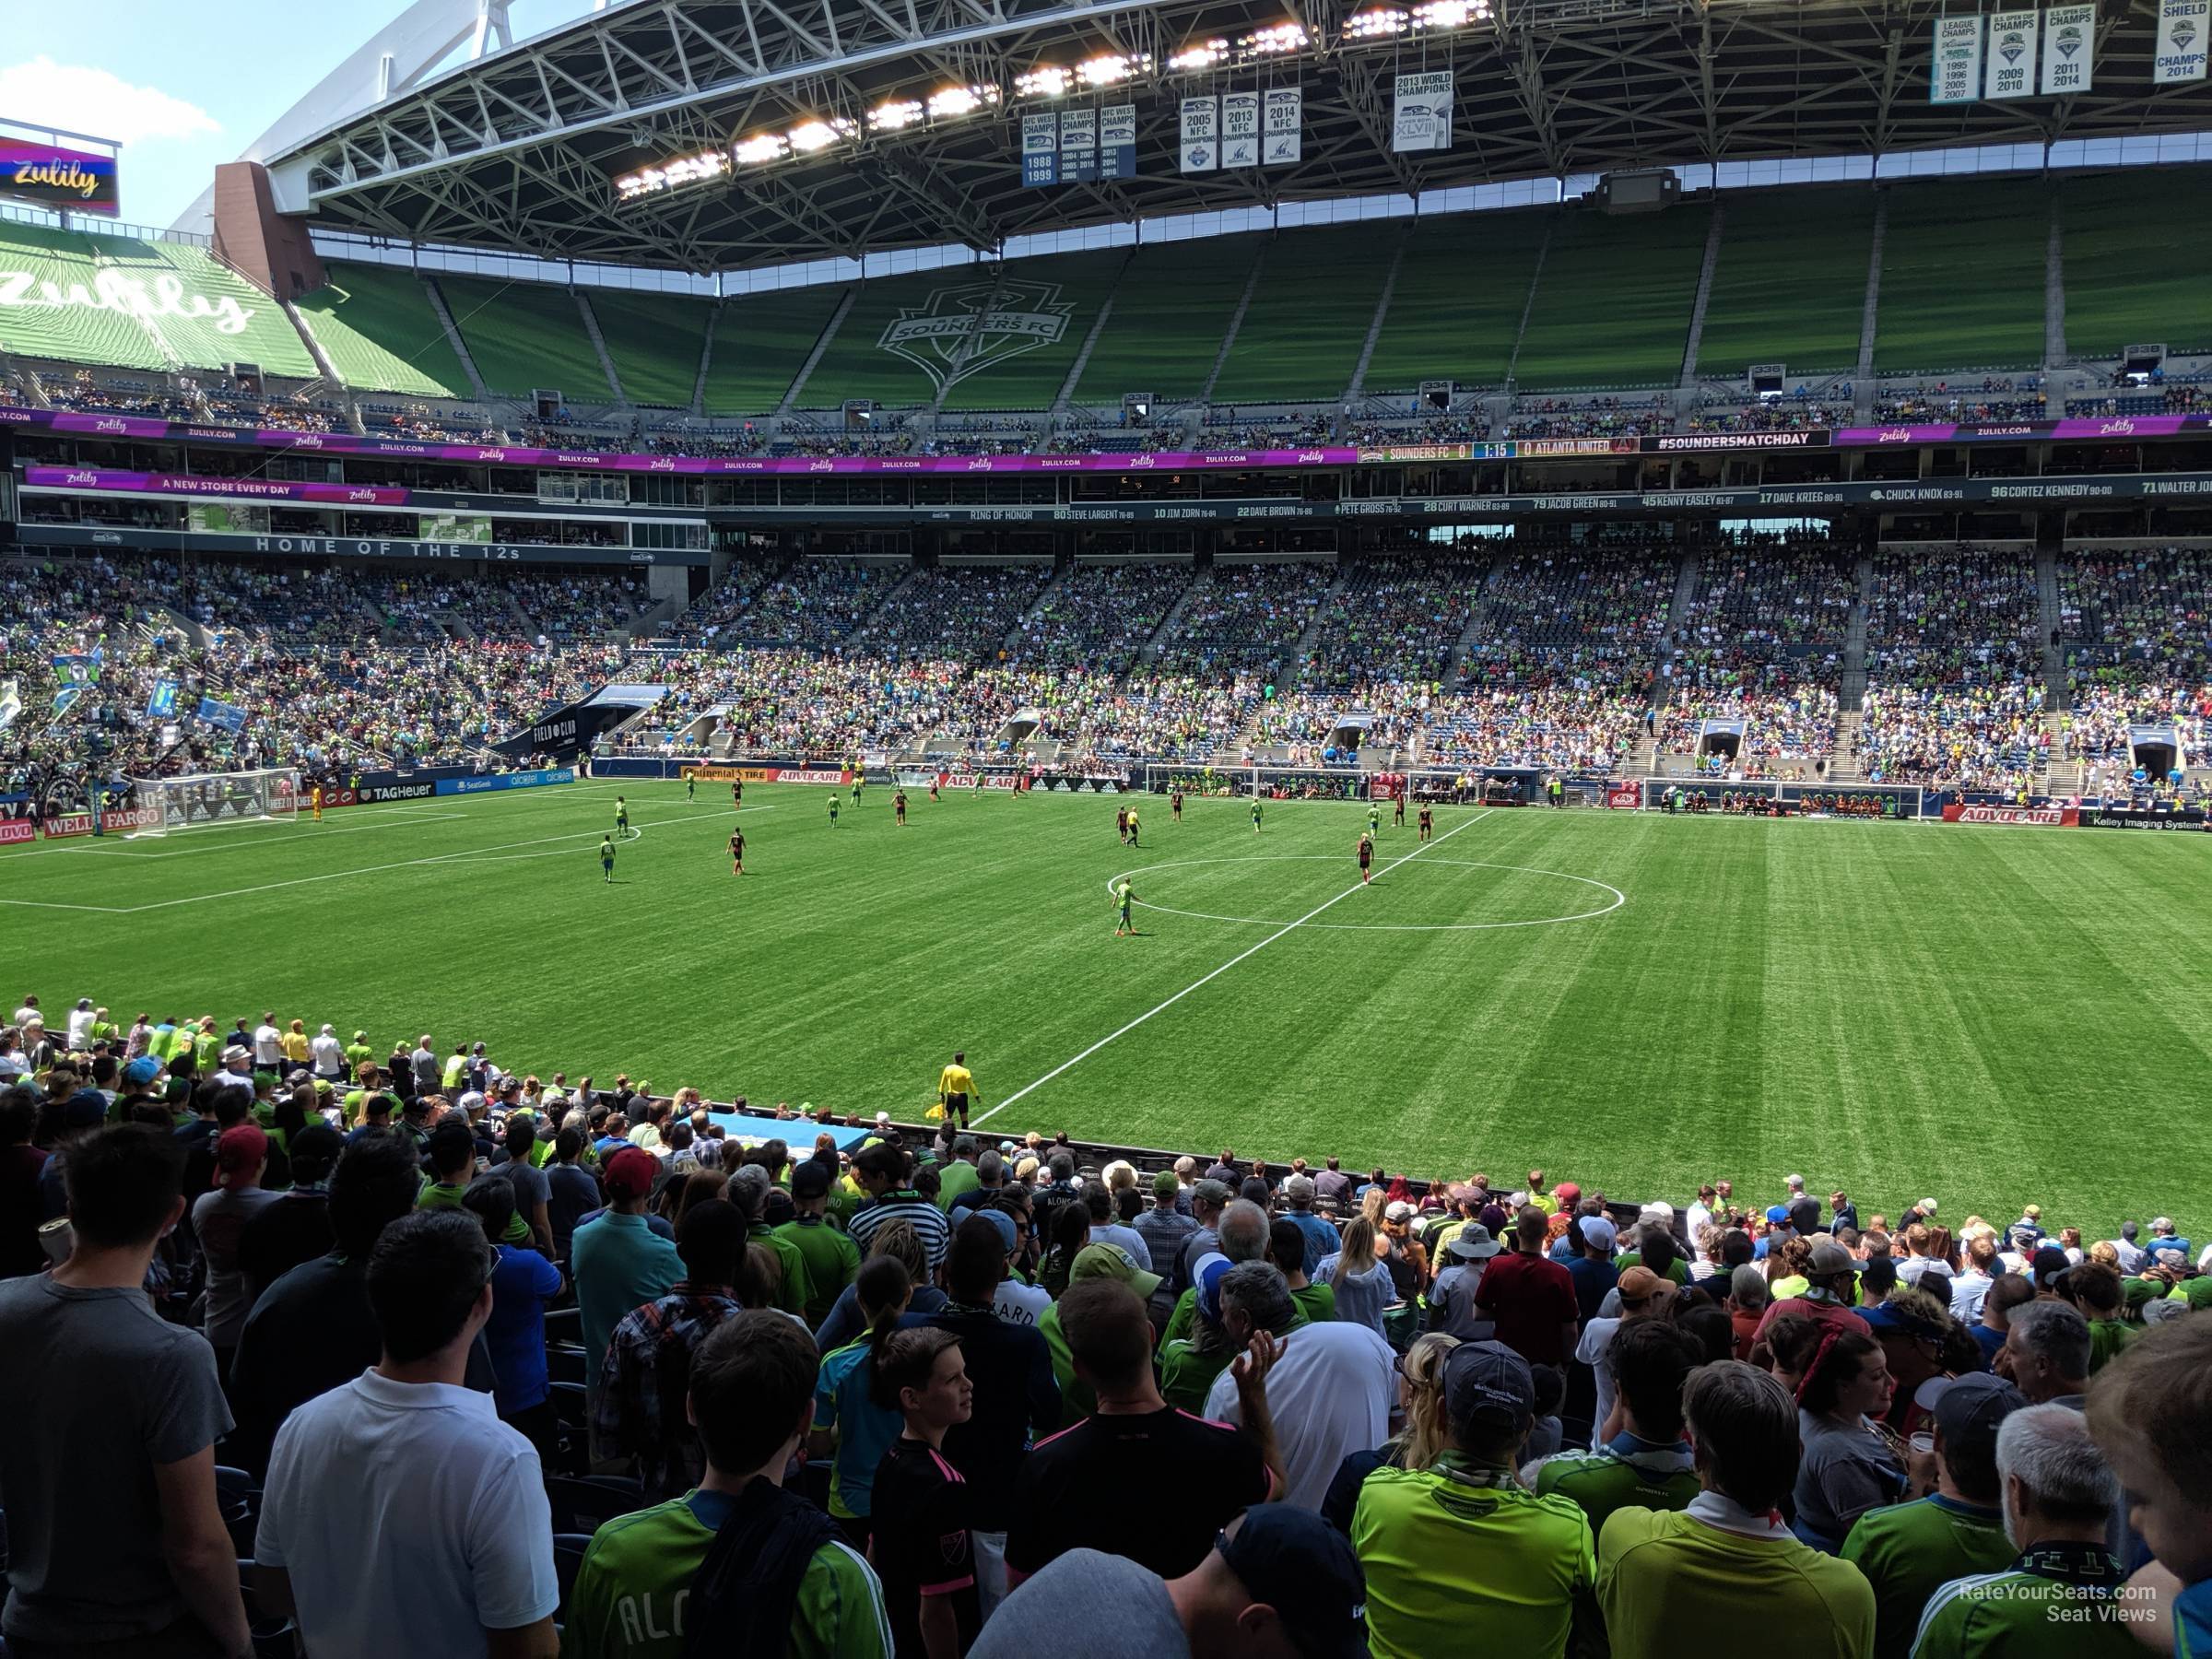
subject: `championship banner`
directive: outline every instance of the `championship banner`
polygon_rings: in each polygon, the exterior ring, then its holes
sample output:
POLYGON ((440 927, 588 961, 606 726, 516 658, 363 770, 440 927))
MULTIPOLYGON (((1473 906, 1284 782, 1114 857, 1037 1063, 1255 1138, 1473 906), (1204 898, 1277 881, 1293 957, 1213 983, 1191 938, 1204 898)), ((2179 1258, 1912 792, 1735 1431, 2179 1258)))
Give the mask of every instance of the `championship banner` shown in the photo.
POLYGON ((1978 13, 1940 17, 1934 21, 1934 41, 1931 65, 1931 102, 1937 105, 1972 102, 1979 97, 1983 80, 1983 18, 1978 13))
POLYGON ((1994 12, 1989 19, 1983 97, 1987 100, 2013 100, 2031 95, 2034 90, 2034 63, 2040 14, 2034 9, 1994 12))
POLYGON ((1088 108, 1064 110, 1059 116, 1060 167, 1062 182, 1091 182, 1099 178, 1097 138, 1097 110, 1088 108))
POLYGON ((150 693, 145 714, 149 719, 168 721, 175 717, 179 683, 173 680, 163 679, 156 682, 150 693))
POLYGON ((1181 101, 1180 170, 1183 174, 1217 171, 1219 156, 1219 113, 1218 98, 1210 96, 1183 98, 1181 101))
POLYGON ((1103 107, 1100 111, 1099 129, 1100 177, 1104 179, 1128 179, 1135 177, 1136 112, 1134 103, 1103 107))
POLYGON ((1021 138, 1021 179, 1025 186, 1051 185, 1059 182, 1058 121, 1053 112, 1026 114, 1022 119, 1021 138))
POLYGON ((1264 131, 1263 165, 1270 166, 1296 164, 1302 159, 1302 88, 1269 89, 1264 96, 1264 131))
POLYGON ((2212 23, 2212 0, 2159 0, 2159 20, 2153 63, 2155 84, 2168 84, 2206 79, 2207 69, 2207 31, 2212 23))
POLYGON ((2051 7, 2044 12, 2041 91, 2044 96, 2069 95, 2088 91, 2092 88, 2096 10, 2093 3, 2051 7))
POLYGON ((1221 98, 1221 146, 1220 163, 1223 169, 1252 169, 1260 165, 1261 120, 1259 93, 1228 93, 1221 98))
POLYGON ((1448 150, 1451 143, 1453 76, 1449 72, 1422 72, 1395 75, 1391 150, 1394 153, 1448 150))
POLYGON ((0 194, 70 213, 92 213, 113 218, 120 214, 117 156, 73 149, 56 145, 10 137, 0 139, 0 194))
POLYGON ((242 730, 246 723, 246 713, 243 708, 204 696, 199 702, 195 717, 199 722, 236 734, 242 730))

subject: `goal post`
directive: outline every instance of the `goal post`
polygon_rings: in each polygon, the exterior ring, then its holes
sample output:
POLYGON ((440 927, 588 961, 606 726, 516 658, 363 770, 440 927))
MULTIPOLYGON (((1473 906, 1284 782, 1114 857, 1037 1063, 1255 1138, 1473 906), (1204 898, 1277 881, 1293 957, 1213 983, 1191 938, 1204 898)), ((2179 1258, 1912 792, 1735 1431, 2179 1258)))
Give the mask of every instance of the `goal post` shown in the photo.
POLYGON ((297 769, 267 770, 134 780, 129 834, 134 837, 159 837, 187 830, 253 823, 276 824, 295 822, 301 791, 297 769))
POLYGON ((1644 810, 1665 811, 1670 808, 1707 813, 1763 812, 1775 803, 1791 817, 1814 816, 1911 821, 1922 817, 1925 792, 1922 786, 1868 782, 1652 777, 1640 781, 1641 805, 1644 810))

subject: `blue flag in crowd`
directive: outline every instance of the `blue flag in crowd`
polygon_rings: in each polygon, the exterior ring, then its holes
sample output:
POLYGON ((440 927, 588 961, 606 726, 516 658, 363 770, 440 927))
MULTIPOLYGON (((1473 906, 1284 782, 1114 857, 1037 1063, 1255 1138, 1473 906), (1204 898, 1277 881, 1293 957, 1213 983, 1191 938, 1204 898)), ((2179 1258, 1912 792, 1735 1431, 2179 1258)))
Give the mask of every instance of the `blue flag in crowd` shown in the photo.
POLYGON ((172 719, 175 715, 179 684, 173 680, 158 680, 153 687, 146 712, 147 717, 154 719, 172 719))
POLYGON ((217 726, 234 734, 241 732, 246 721, 246 712, 241 708, 203 696, 198 708, 196 717, 201 723, 217 726))

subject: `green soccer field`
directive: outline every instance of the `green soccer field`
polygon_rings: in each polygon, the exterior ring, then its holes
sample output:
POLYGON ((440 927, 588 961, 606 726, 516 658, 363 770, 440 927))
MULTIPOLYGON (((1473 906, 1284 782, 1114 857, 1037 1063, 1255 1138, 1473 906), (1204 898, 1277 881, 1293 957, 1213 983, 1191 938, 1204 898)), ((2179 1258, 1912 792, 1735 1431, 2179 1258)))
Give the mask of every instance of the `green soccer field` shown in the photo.
POLYGON ((2212 841, 2195 836, 1444 808, 1427 848, 1384 819, 1372 888, 1360 889, 1353 853, 1363 807, 1275 804, 1255 838, 1244 803, 1193 800, 1181 825, 1146 796, 1141 851, 1116 843, 1111 797, 915 794, 910 827, 893 827, 890 789, 877 786, 831 830, 821 788, 747 788, 747 876, 729 874, 727 784, 598 783, 335 811, 315 824, 44 845, 0 853, 12 923, 6 995, 35 990, 52 1009, 90 994, 116 1013, 295 1016, 387 1041, 429 1030, 440 1051, 480 1037, 506 1066, 613 1078, 918 1118, 951 1051, 965 1048, 994 1133, 1040 1129, 1127 1144, 1319 1158, 1515 1182, 1530 1165, 1624 1195, 1675 1194, 1718 1175, 1759 1199, 1793 1170, 1849 1190, 1868 1216, 1933 1194, 1948 1218, 2009 1218, 2025 1201, 2095 1230, 2204 1199, 2212 1134, 2197 1099, 2207 1052, 2212 841), (638 830, 605 886, 595 852, 619 791, 638 830), (1138 937, 1116 938, 1108 882, 1128 871, 1140 901, 1138 937))

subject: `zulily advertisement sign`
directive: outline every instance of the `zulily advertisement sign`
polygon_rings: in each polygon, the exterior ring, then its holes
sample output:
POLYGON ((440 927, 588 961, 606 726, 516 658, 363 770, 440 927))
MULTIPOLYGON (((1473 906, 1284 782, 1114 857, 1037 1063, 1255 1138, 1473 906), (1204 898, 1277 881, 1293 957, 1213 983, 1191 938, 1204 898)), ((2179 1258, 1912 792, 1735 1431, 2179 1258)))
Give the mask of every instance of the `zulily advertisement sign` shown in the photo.
POLYGON ((116 157, 25 139, 0 136, 0 194, 66 212, 92 213, 112 218, 120 215, 120 200, 116 157))

